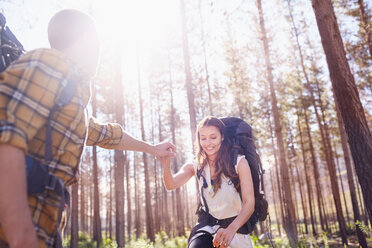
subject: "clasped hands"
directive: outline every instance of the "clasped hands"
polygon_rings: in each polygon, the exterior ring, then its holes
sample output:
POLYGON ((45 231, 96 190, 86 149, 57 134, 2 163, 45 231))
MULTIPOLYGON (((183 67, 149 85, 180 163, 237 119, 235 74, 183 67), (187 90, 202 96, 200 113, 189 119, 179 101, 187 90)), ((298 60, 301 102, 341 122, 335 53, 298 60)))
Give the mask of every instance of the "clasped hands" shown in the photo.
POLYGON ((169 159, 176 156, 176 146, 169 142, 163 142, 156 145, 154 145, 154 148, 153 155, 160 161, 164 160, 169 159))

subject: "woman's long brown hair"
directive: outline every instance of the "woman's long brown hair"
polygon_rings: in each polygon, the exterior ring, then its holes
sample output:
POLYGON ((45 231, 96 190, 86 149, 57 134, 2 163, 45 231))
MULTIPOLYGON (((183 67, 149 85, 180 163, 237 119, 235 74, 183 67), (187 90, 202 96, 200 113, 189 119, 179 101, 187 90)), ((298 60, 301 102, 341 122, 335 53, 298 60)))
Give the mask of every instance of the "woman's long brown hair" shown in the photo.
POLYGON ((238 189, 240 185, 238 176, 233 165, 229 165, 231 164, 230 155, 231 144, 227 136, 225 139, 225 126, 223 122, 219 119, 212 116, 208 116, 199 122, 196 133, 195 146, 195 150, 196 152, 195 156, 201 168, 202 171, 208 162, 208 159, 206 154, 201 146, 200 141, 200 128, 207 126, 213 126, 217 128, 221 134, 222 139, 223 137, 222 143, 217 155, 215 165, 215 175, 216 177, 214 187, 215 194, 221 186, 221 180, 222 174, 230 179, 236 189, 238 189))

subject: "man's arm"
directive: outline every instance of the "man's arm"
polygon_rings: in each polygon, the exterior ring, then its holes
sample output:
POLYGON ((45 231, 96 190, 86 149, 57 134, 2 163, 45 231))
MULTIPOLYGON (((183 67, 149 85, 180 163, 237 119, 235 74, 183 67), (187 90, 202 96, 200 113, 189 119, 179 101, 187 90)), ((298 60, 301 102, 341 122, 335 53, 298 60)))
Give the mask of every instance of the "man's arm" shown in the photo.
POLYGON ((141 140, 135 138, 129 134, 123 131, 122 137, 116 149, 125 150, 144 152, 151 154, 157 157, 172 156, 176 155, 175 154, 175 146, 169 142, 163 142, 156 145, 153 145, 141 140))
POLYGON ((11 248, 25 247, 36 248, 38 247, 38 243, 27 200, 26 179, 24 153, 22 150, 13 146, 5 144, 0 144, 0 222, 8 242, 11 248))
POLYGON ((168 142, 163 142, 156 145, 153 145, 141 140, 135 138, 123 130, 119 124, 115 123, 100 123, 92 116, 89 120, 89 126, 88 131, 87 140, 86 144, 90 146, 97 145, 103 148, 109 149, 128 150, 134 151, 145 152, 153 155, 157 157, 171 156, 175 156, 175 146, 168 142))

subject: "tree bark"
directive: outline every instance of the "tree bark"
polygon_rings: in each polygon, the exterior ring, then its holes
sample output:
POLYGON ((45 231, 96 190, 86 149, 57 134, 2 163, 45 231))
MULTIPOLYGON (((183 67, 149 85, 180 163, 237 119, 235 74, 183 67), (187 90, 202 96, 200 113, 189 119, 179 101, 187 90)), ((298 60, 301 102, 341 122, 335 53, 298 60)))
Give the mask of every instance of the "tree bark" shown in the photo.
POLYGON ((87 196, 86 192, 85 183, 86 179, 86 175, 81 175, 80 183, 80 229, 83 233, 87 231, 86 218, 85 214, 86 216, 86 196, 87 196))
POLYGON ((110 153, 110 161, 109 178, 109 200, 107 210, 108 211, 107 218, 107 224, 108 224, 106 228, 108 228, 108 237, 111 241, 112 239, 112 191, 113 193, 112 186, 112 164, 116 164, 114 163, 116 162, 112 161, 112 156, 110 153))
MULTIPOLYGON (((124 173, 126 161, 126 157, 121 150, 115 150, 114 152, 115 168, 114 166, 115 192, 115 207, 116 213, 115 217, 116 231, 116 240, 118 247, 125 247, 125 227, 124 204, 125 206, 124 197, 125 194, 124 189, 124 173)), ((121 49, 119 45, 117 45, 118 54, 116 58, 115 69, 115 89, 114 93, 115 103, 115 119, 119 124, 124 125, 124 102, 121 67, 121 49)))
POLYGON ((282 130, 276 96, 273 79, 272 71, 272 67, 270 59, 270 54, 266 31, 265 26, 262 7, 261 0, 256 0, 258 8, 261 32, 264 49, 268 83, 270 88, 271 102, 274 119, 275 131, 278 149, 279 149, 279 157, 281 173, 284 191, 284 203, 286 211, 285 215, 284 229, 285 229, 290 242, 291 247, 297 247, 297 242, 298 236, 296 226, 295 213, 294 206, 292 198, 291 189, 289 180, 289 176, 288 167, 285 155, 283 139, 282 130))
POLYGON ((78 215, 78 197, 79 199, 78 192, 78 185, 80 184, 74 184, 73 186, 72 184, 71 199, 71 240, 70 247, 73 248, 78 248, 78 232, 79 228, 78 221, 79 216, 78 215))
POLYGON ((315 220, 314 219, 313 206, 312 183, 312 182, 310 179, 309 173, 308 170, 308 165, 305 152, 303 137, 302 133, 300 119, 298 115, 297 117, 297 122, 300 139, 300 143, 301 147, 302 155, 304 166, 305 177, 307 189, 307 193, 309 201, 310 214, 310 218, 312 227, 312 233, 314 237, 316 234, 315 220))
POLYGON ((273 198, 275 218, 278 229, 278 233, 280 237, 281 235, 281 231, 280 224, 281 226, 280 219, 282 217, 280 217, 278 209, 278 205, 276 201, 275 188, 273 172, 273 169, 270 169, 270 175, 272 191, 272 196, 273 198))
MULTIPOLYGON (((181 196, 181 189, 177 188, 175 192, 177 204, 176 203, 177 219, 177 231, 178 235, 182 236, 185 234, 184 217, 183 210, 183 206, 181 196)), ((171 127, 172 141, 174 145, 176 145, 175 122, 175 112, 173 95, 173 91, 172 80, 169 81, 169 86, 171 101, 170 100, 171 106, 171 110, 170 121, 171 127)), ((179 169, 178 164, 176 159, 174 159, 173 162, 173 169, 174 173, 177 173, 179 169)))
POLYGON ((125 171, 126 179, 126 184, 127 202, 127 226, 128 240, 131 240, 132 228, 132 206, 131 193, 131 189, 129 169, 129 160, 127 160, 126 167, 125 166, 126 173, 125 171))
MULTIPOLYGON (((336 103, 336 109, 338 125, 341 139, 342 149, 343 149, 345 165, 347 173, 348 183, 349 187, 350 197, 352 204, 353 211, 354 217, 354 222, 360 221, 361 223, 362 219, 360 213, 357 199, 357 195, 355 185, 353 178, 354 178, 352 169, 351 162, 348 145, 347 144, 347 137, 342 120, 342 118, 337 105, 336 103)), ((359 225, 356 225, 356 229, 359 243, 362 248, 368 247, 367 246, 367 244, 365 236, 361 229, 359 225)))
MULTIPOLYGON (((136 233, 135 231, 136 237, 137 240, 140 236, 142 232, 141 224, 141 208, 139 196, 139 183, 138 185, 139 179, 138 173, 139 168, 137 168, 133 170, 134 176, 135 197, 135 225, 136 233)), ((134 163, 136 166, 137 162, 136 155, 134 155, 134 163)))
POLYGON ((180 8, 182 28, 182 41, 183 47, 184 65, 186 81, 186 86, 188 102, 190 122, 190 127, 192 138, 192 145, 194 145, 195 138, 194 132, 195 134, 196 128, 196 118, 194 98, 193 88, 192 83, 192 79, 190 65, 190 60, 189 49, 187 29, 187 22, 185 6, 184 0, 180 0, 180 8))
POLYGON ((213 115, 213 109, 212 100, 210 83, 209 79, 209 75, 207 59, 207 54, 205 42, 204 25, 202 10, 201 6, 203 1, 199 0, 198 5, 199 3, 199 11, 200 21, 201 33, 202 49, 203 47, 204 62, 205 78, 207 85, 208 97, 209 109, 210 115, 213 115))
POLYGON ((309 147, 311 154, 311 159, 313 167, 313 171, 314 175, 316 192, 317 198, 318 209, 318 213, 320 220, 321 225, 323 232, 325 229, 324 216, 322 213, 322 206, 321 202, 322 196, 321 188, 319 180, 320 178, 318 165, 314 150, 312 138, 306 109, 305 108, 304 114, 306 127, 308 139, 309 141, 309 147))
MULTIPOLYGON (((163 191, 162 212, 163 213, 162 215, 163 217, 162 222, 164 225, 165 232, 166 232, 169 237, 171 234, 171 226, 169 214, 168 201, 168 194, 166 189, 164 186, 162 187, 163 191)), ((158 126, 159 130, 158 132, 159 137, 159 141, 162 141, 163 139, 162 130, 162 126, 161 115, 159 114, 158 117, 158 126)), ((157 101, 158 113, 159 113, 161 113, 159 97, 158 97, 157 101)), ((169 71, 169 80, 172 81, 171 71, 169 71)), ((160 174, 163 175, 163 173, 160 174)), ((161 169, 162 171, 162 166, 161 169)))
MULTIPOLYGON (((147 158, 147 154, 143 153, 142 155, 144 167, 145 183, 145 210, 146 230, 147 236, 150 240, 154 242, 155 240, 154 227, 152 209, 151 203, 150 180, 148 164, 147 158)), ((139 101, 141 130, 142 140, 146 140, 145 132, 144 128, 143 105, 141 82, 140 72, 139 58, 138 52, 137 51, 137 63, 138 81, 139 101)))
POLYGON ((336 102, 338 105, 345 127, 356 170, 370 220, 372 219, 372 136, 367 124, 364 112, 355 83, 353 75, 351 73, 344 48, 331 0, 312 0, 312 4, 326 57, 333 89, 336 97, 336 102))
POLYGON ((274 160, 276 179, 277 187, 278 191, 279 205, 280 211, 281 221, 284 227, 284 211, 283 194, 282 194, 280 181, 277 154, 277 150, 276 152, 274 141, 274 137, 272 125, 271 120, 269 115, 268 118, 270 132, 271 140, 272 151, 274 155, 274 160))
MULTIPOLYGON (((345 206, 346 218, 347 222, 350 221, 350 218, 347 204, 346 199, 345 192, 344 183, 342 179, 341 170, 339 161, 338 156, 339 155, 335 154, 336 163, 336 167, 338 175, 339 175, 338 177, 340 180, 341 190, 343 198, 344 206, 345 206)), ((336 150, 336 146, 337 145, 333 144, 334 149, 336 150)))
MULTIPOLYGON (((93 176, 94 198, 94 209, 93 230, 93 241, 94 239, 97 243, 98 247, 102 242, 101 217, 100 219, 100 198, 99 187, 98 172, 97 151, 97 147, 93 146, 93 176)), ((96 93, 96 89, 93 85, 92 104, 92 114, 95 118, 97 113, 96 93)))

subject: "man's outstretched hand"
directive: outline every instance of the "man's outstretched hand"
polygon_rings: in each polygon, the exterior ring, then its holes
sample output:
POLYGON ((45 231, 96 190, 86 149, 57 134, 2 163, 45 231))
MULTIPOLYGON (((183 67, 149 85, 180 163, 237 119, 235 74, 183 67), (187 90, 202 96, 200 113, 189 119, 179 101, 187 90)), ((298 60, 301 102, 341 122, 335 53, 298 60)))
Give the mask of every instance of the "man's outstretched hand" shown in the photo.
POLYGON ((173 157, 176 156, 176 148, 172 143, 168 142, 163 142, 156 145, 154 145, 153 155, 159 158, 163 157, 167 157, 169 156, 173 157))

